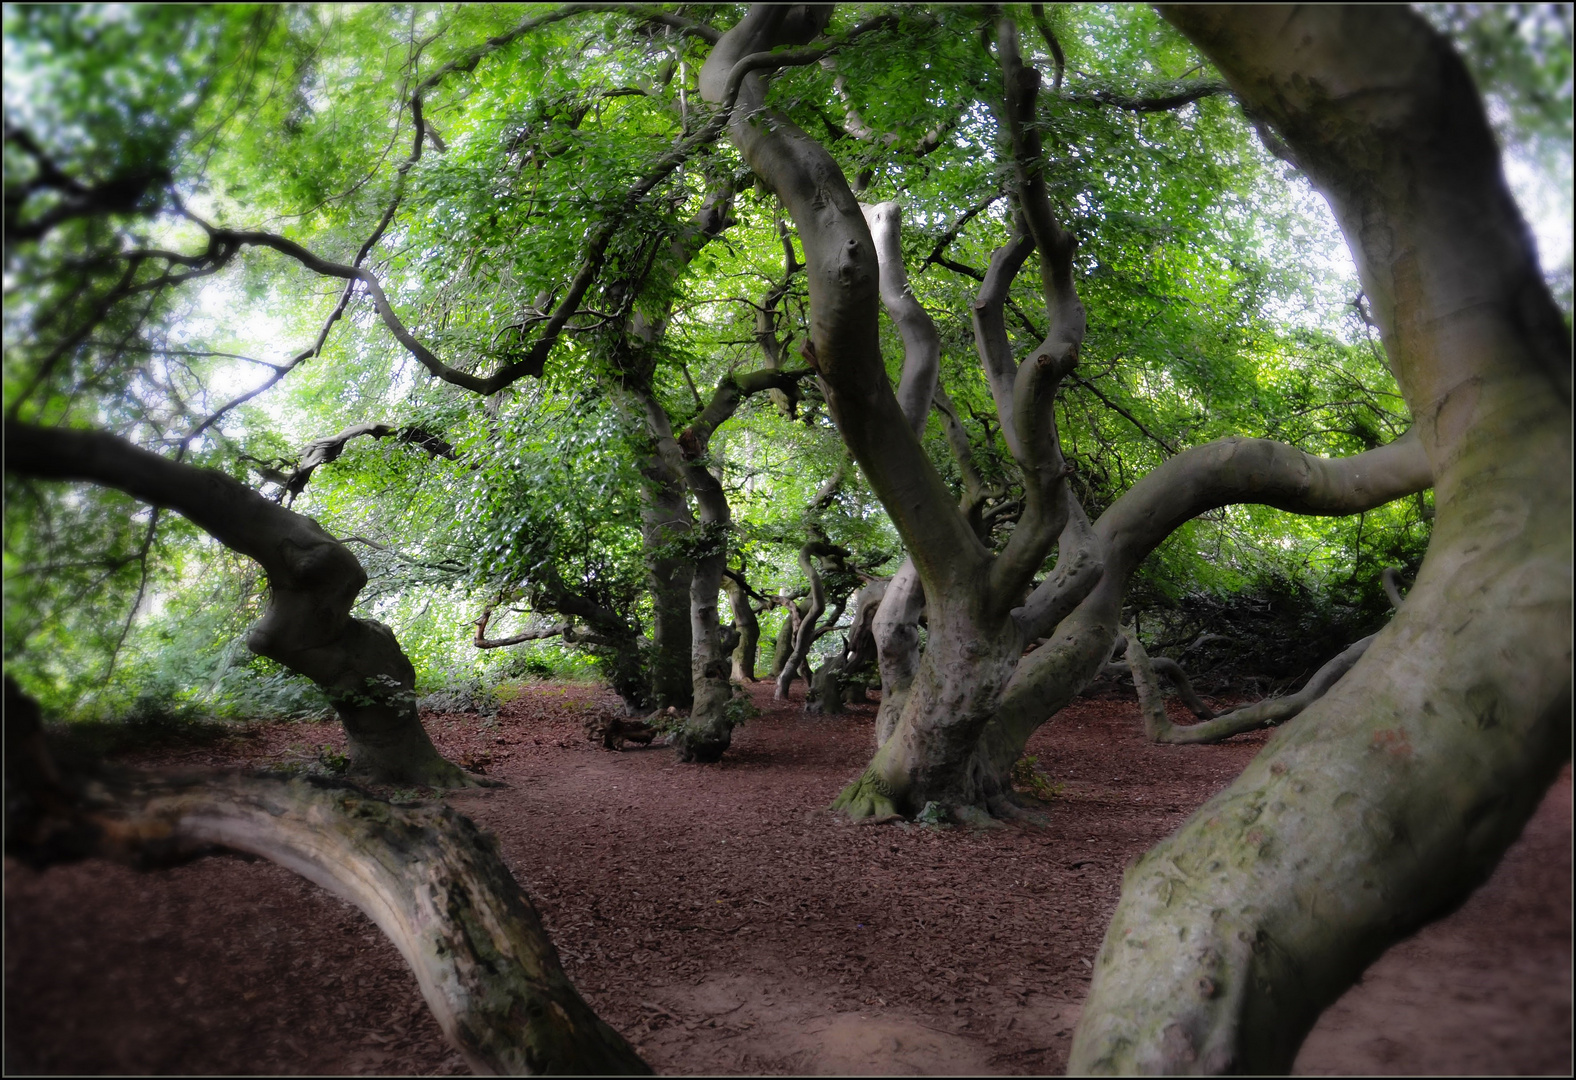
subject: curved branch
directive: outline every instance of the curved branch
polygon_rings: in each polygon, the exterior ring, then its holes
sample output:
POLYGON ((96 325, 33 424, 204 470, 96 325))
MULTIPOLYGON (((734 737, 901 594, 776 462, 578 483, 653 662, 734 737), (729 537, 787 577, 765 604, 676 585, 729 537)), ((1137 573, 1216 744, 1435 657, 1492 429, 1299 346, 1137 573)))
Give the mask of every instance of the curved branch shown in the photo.
POLYGON ((1184 668, 1176 661, 1166 657, 1155 657, 1150 660, 1156 673, 1165 676, 1173 685, 1178 695, 1193 714, 1201 720, 1209 721, 1216 718, 1217 714, 1199 698, 1184 668))
POLYGON ((64 769, 47 753, 34 705, 6 678, 6 854, 42 866, 94 856, 151 870, 227 850, 263 857, 300 875, 360 908, 388 937, 404 957, 444 1034, 479 1075, 587 1073, 650 1074, 650 1070, 621 1036, 598 1018, 570 984, 541 920, 499 855, 496 841, 447 804, 393 806, 354 786, 318 778, 228 774, 165 776, 126 771, 64 769))
MULTIPOLYGON (((861 37, 896 24, 897 16, 889 13, 874 17, 852 28, 842 40, 825 46, 796 49, 768 49, 744 55, 733 62, 726 77, 718 103, 725 110, 731 110, 745 78, 753 73, 818 63, 861 37)), ((809 16, 807 23, 821 17, 818 13, 809 16)), ((831 15, 828 9, 824 15, 831 15)))
POLYGON ((972 445, 954 404, 938 380, 934 393, 934 407, 942 416, 949 447, 962 477, 963 489, 960 505, 966 518, 983 541, 987 541, 989 529, 984 520, 984 505, 990 493, 973 458, 972 445))
MULTIPOLYGON (((778 193, 796 225, 805 250, 811 309, 810 341, 806 353, 821 375, 830 411, 865 476, 884 505, 891 508, 898 532, 928 579, 940 582, 977 574, 988 554, 953 504, 953 498, 913 434, 891 388, 880 355, 878 317, 878 265, 869 232, 857 201, 834 159, 783 114, 765 109, 764 84, 753 74, 742 78, 729 126, 731 138, 754 173, 778 193)), ((718 42, 701 73, 701 90, 707 100, 720 105, 729 91, 729 75, 738 59, 784 44, 799 44, 819 30, 815 23, 830 12, 758 4, 718 42)))
POLYGON ((1033 3, 1031 7, 1031 14, 1036 26, 1052 55, 1055 71, 1053 89, 1057 91, 1061 89, 1066 67, 1065 56, 1059 40, 1048 23, 1043 3, 1033 3))
POLYGON ((1058 384, 1076 367, 1088 321, 1074 284, 1072 259, 1077 245, 1072 235, 1061 227, 1051 207, 1044 177, 1046 166, 1035 118, 1035 104, 1040 78, 1036 69, 1021 62, 1015 23, 1003 19, 998 29, 998 48, 1005 89, 1005 118, 1013 153, 1021 218, 1039 253, 1043 292, 1050 321, 1046 339, 1016 373, 1012 390, 1013 412, 1025 489, 1025 508, 1017 527, 990 571, 991 596, 999 605, 1015 606, 1022 590, 1043 561, 1048 548, 1066 523, 1067 503, 1063 493, 1068 475, 1056 431, 1053 403, 1058 384))
POLYGON ((421 725, 415 705, 414 670, 390 629, 379 621, 351 618, 351 609, 367 578, 356 556, 310 519, 284 508, 223 473, 170 461, 105 432, 58 429, 9 422, 4 429, 5 469, 15 473, 53 480, 81 480, 115 488, 153 505, 176 510, 226 546, 260 563, 271 587, 266 611, 247 636, 249 648, 312 680, 328 694, 349 735, 353 767, 386 781, 439 785, 468 783, 465 772, 440 757, 421 725))
POLYGON ((1207 81, 1183 86, 1169 93, 1145 95, 1132 95, 1102 90, 1087 94, 1069 94, 1067 100, 1078 105, 1098 107, 1112 107, 1126 111, 1145 113, 1169 111, 1208 97, 1230 93, 1230 87, 1223 82, 1207 81))
POLYGON ((1013 610, 1012 615, 1018 622, 1024 640, 1032 642, 1048 636, 1063 619, 1079 606, 1100 581, 1105 571, 1102 543, 1095 533, 1081 505, 1069 488, 1064 494, 1067 504, 1067 520, 1058 539, 1058 558, 1054 570, 1030 595, 1022 607, 1013 610))
POLYGON ((1393 567, 1386 567, 1381 573, 1381 581, 1387 597, 1395 610, 1399 610, 1403 604, 1404 599, 1398 588, 1399 576, 1399 568, 1393 567))
POLYGON ((1007 333, 1004 311, 1012 283, 1035 247, 1033 238, 1020 228, 1012 239, 993 253, 978 294, 972 306, 972 317, 975 345, 990 388, 1005 442, 1015 461, 1022 458, 1023 450, 1014 419, 1013 394, 1018 368, 1007 333))
POLYGON ((1073 612, 1060 621, 1052 642, 1024 657, 1007 688, 990 740, 992 753, 1013 754, 1001 766, 1007 768, 1031 733, 1099 672, 1111 650, 1122 603, 1131 575, 1148 555, 1182 523, 1210 510, 1236 503, 1260 504, 1307 515, 1344 515, 1362 512, 1433 485, 1432 472, 1420 439, 1412 432, 1378 449, 1343 459, 1319 458, 1282 443, 1265 440, 1230 438, 1195 447, 1167 460, 1128 490, 1094 523, 1093 531, 1104 565, 1097 584, 1073 612))
POLYGON ((472 643, 476 649, 489 649, 505 647, 530 641, 541 640, 561 635, 568 641, 572 633, 572 622, 567 621, 552 627, 530 631, 504 638, 493 639, 486 637, 486 631, 492 615, 498 603, 506 602, 503 595, 498 600, 487 604, 474 624, 475 630, 472 643))
POLYGON ((1167 460, 1138 481, 1103 514, 1094 527, 1109 551, 1108 571, 1125 577, 1156 545, 1185 521, 1209 510, 1236 503, 1254 503, 1304 515, 1345 515, 1359 513, 1432 486, 1432 469, 1414 428, 1386 446, 1347 458, 1321 458, 1269 439, 1225 438, 1190 449, 1167 460))
POLYGON ((303 491, 317 467, 337 461, 349 441, 364 436, 381 439, 397 435, 400 442, 413 445, 433 456, 459 460, 454 447, 442 438, 416 425, 408 425, 401 427, 377 423, 364 423, 349 427, 334 435, 314 440, 305 445, 298 456, 296 469, 280 479, 288 506, 303 491))
POLYGON ((1161 730, 1153 741, 1175 744, 1215 743, 1242 732, 1280 725, 1298 715, 1329 691, 1365 654, 1377 635, 1370 635, 1352 644, 1320 668, 1297 693, 1268 699, 1229 711, 1202 723, 1187 726, 1171 725, 1161 730))
POLYGON ((891 201, 860 208, 870 230, 878 261, 879 292, 886 310, 902 336, 904 347, 904 360, 897 396, 899 406, 916 438, 921 437, 938 385, 941 342, 934 323, 910 289, 901 249, 901 205, 891 201))
POLYGON ((811 369, 782 370, 767 368, 741 375, 729 374, 722 378, 705 408, 675 439, 685 461, 692 462, 704 455, 714 430, 730 419, 746 398, 763 391, 796 392, 800 381, 815 374, 811 369))
MULTIPOLYGON (((938 239, 931 252, 922 263, 918 272, 922 274, 927 267, 933 263, 941 263, 946 249, 957 239, 965 225, 971 220, 1003 197, 1005 193, 1000 190, 971 206, 960 214, 938 239)), ((979 281, 979 275, 973 274, 975 278, 979 281)))
POLYGON ((689 36, 715 46, 722 34, 709 25, 663 9, 655 5, 614 3, 594 5, 602 9, 618 11, 635 16, 647 23, 652 23, 673 29, 683 36, 689 36))
POLYGON ((817 623, 826 609, 826 595, 823 580, 813 560, 821 555, 829 555, 842 550, 819 540, 812 540, 801 547, 798 558, 800 566, 810 581, 809 607, 801 615, 789 660, 784 663, 778 678, 775 694, 777 700, 786 700, 794 678, 817 638, 817 623))

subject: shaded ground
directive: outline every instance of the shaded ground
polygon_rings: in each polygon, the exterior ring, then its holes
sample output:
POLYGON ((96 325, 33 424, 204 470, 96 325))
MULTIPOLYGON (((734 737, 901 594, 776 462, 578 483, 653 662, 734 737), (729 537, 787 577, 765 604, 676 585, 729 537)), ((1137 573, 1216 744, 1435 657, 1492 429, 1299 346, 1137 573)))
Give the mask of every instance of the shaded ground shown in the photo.
MULTIPOLYGON (((584 739, 584 713, 612 700, 584 687, 536 686, 493 719, 464 714, 427 717, 436 742, 451 757, 479 761, 508 788, 455 794, 451 800, 500 836, 504 856, 536 903, 581 993, 662 1073, 1046 1074, 1060 1072, 1125 861, 1165 835, 1237 773, 1265 736, 1218 747, 1155 747, 1142 742, 1131 701, 1082 700, 1036 736, 1028 750, 1062 790, 1051 802, 1049 827, 982 832, 837 824, 820 809, 863 768, 872 747, 873 706, 843 718, 805 718, 797 706, 771 711, 769 684, 754 687, 765 713, 741 729, 720 766, 679 766, 667 749, 604 752, 584 739)), ((38 873, 5 865, 5 1069, 7 1073, 463 1073, 462 1063, 443 1041, 395 950, 357 910, 274 865, 223 858, 141 876, 100 861, 38 873)), ((1296 1063, 1301 1074, 1569 1074, 1571 1063, 1571 774, 1569 766, 1492 881, 1454 916, 1390 951, 1320 1022, 1296 1063)), ((343 746, 337 725, 271 725, 214 746, 136 754, 138 761, 187 766, 309 762, 321 745, 343 746)))

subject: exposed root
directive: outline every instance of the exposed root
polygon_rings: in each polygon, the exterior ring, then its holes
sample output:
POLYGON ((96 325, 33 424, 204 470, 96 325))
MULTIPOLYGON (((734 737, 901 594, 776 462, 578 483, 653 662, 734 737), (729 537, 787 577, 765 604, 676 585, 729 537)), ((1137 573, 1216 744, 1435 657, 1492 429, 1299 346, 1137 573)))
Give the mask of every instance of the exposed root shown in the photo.
POLYGON ((1022 804, 1014 794, 1007 793, 987 799, 987 807, 991 815, 998 819, 1039 827, 1049 826, 1052 822, 1050 816, 1042 811, 1022 804))
POLYGON ((503 781, 468 771, 434 752, 429 759, 418 765, 408 765, 395 769, 373 762, 361 762, 353 753, 347 774, 350 779, 381 785, 408 786, 445 790, 500 787, 507 786, 503 781))
POLYGON ((973 829, 998 829, 1006 827, 1004 822, 998 819, 991 810, 974 805, 961 805, 950 808, 949 815, 957 823, 973 829))
POLYGON ((874 818, 893 820, 901 817, 892 788, 883 778, 868 769, 859 779, 844 789, 828 808, 832 811, 841 813, 851 820, 858 821, 874 818))

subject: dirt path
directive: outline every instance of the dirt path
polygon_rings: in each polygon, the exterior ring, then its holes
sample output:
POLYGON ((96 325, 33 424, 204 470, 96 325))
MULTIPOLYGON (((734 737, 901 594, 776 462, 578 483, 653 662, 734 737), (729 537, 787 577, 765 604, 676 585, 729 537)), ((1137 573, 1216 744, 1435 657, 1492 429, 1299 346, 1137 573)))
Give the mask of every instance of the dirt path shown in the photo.
MULTIPOLYGON (((971 832, 903 826, 838 825, 821 810, 869 757, 873 708, 829 720, 770 708, 769 685, 756 686, 757 700, 768 712, 742 728, 722 765, 681 767, 665 749, 606 753, 585 742, 580 717, 605 698, 582 687, 537 687, 490 721, 464 714, 428 718, 438 744, 452 756, 490 755, 488 770, 510 786, 451 799, 499 835, 505 857, 536 902, 581 993, 663 1073, 1047 1074, 1060 1072, 1125 861, 1162 837, 1240 770, 1263 736, 1225 747, 1153 747, 1140 740, 1131 702, 1081 701, 1030 743, 1043 771, 1063 785, 1046 828, 971 832)), ((6 864, 5 1065, 7 1073, 460 1073, 464 1068, 439 1035, 398 955, 360 913, 270 863, 216 859, 143 876, 98 862, 37 873, 6 864)), ((1571 775, 1569 766, 1494 879, 1452 917, 1391 951, 1320 1023, 1297 1061, 1298 1073, 1568 1073, 1571 1062, 1571 775)), ((305 760, 342 737, 332 725, 276 725, 219 746, 141 756, 164 764, 209 765, 305 760)))

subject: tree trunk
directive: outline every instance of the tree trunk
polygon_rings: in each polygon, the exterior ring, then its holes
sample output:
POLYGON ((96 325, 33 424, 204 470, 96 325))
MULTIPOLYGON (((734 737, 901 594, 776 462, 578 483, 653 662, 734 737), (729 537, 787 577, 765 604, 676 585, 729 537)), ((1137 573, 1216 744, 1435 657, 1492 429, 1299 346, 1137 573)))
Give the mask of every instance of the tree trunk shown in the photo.
POLYGON ((720 483, 701 500, 705 549, 696 559, 691 595, 692 631, 692 683, 695 695, 689 718, 674 740, 681 761, 717 762, 730 745, 734 718, 727 706, 732 698, 729 661, 721 644, 718 600, 727 560, 726 529, 730 521, 720 483))
POLYGON ((907 560, 888 584, 880 602, 872 627, 878 653, 878 664, 882 685, 875 732, 876 746, 883 744, 896 728, 919 665, 919 620, 924 608, 924 594, 917 570, 911 560, 907 560))
POLYGON ((774 639, 770 673, 774 680, 779 676, 793 652, 793 645, 798 625, 802 615, 797 603, 790 599, 784 603, 784 615, 777 634, 774 639))
POLYGON ((1284 1071, 1318 1015, 1386 947, 1463 902, 1515 838, 1571 750, 1571 431, 1569 338, 1498 167, 1497 150, 1469 75, 1445 41, 1405 8, 1333 7, 1175 8, 1164 13, 1220 66, 1243 101, 1274 128, 1329 201, 1352 249, 1390 359, 1436 477, 1436 521, 1427 556, 1404 606, 1344 679, 1275 736, 1240 778, 1129 871, 1074 1042, 1070 1072, 1284 1071))
POLYGON ((386 783, 460 787, 477 781, 438 754, 419 721, 414 690, 415 671, 389 628, 377 620, 352 618, 349 611, 367 578, 356 557, 312 520, 278 505, 225 474, 171 461, 103 432, 36 427, 12 422, 5 425, 5 467, 12 472, 48 479, 86 481, 113 487, 150 503, 178 511, 228 547, 257 561, 264 568, 269 585, 268 609, 247 635, 249 648, 312 680, 326 693, 346 727, 352 772, 386 783))
POLYGON ((838 796, 832 806, 854 818, 895 814, 914 815, 933 801, 952 811, 955 817, 971 820, 1010 790, 1006 769, 993 768, 974 752, 987 725, 993 720, 1022 651, 1022 637, 1015 626, 980 618, 976 612, 932 601, 928 605, 928 642, 902 704, 902 710, 893 733, 882 742, 863 776, 838 796))
POLYGON ((778 671, 775 698, 780 701, 788 699, 791 684, 801 668, 807 664, 809 652, 816 639, 817 624, 826 607, 826 595, 822 579, 814 562, 816 556, 832 549, 822 541, 812 540, 800 548, 799 559, 800 566, 810 580, 810 595, 807 608, 800 613, 792 635, 790 651, 778 671))
POLYGON ((643 471, 642 535, 648 581, 652 599, 652 643, 648 658, 651 694, 657 707, 687 709, 694 697, 691 670, 691 628, 689 589, 694 573, 693 561, 674 550, 691 534, 693 524, 682 477, 673 475, 656 452, 643 471))
POLYGON ((732 654, 732 680, 739 682, 757 682, 755 673, 760 630, 758 619, 750 604, 750 597, 741 583, 730 576, 725 579, 724 584, 734 615, 734 623, 739 633, 739 641, 732 654))
POLYGON ((828 715, 839 715, 845 713, 842 677, 846 665, 844 654, 838 654, 827 659, 813 674, 807 689, 805 712, 828 715))
POLYGON ((89 857, 105 857, 142 869, 166 867, 224 850, 266 857, 342 897, 366 913, 401 951, 446 1036, 477 1074, 650 1074, 650 1070, 622 1037, 596 1016, 571 985, 535 910, 499 856, 495 840, 447 805, 393 806, 351 785, 314 778, 283 778, 236 774, 165 776, 103 768, 81 772, 63 770, 47 751, 35 706, 7 678, 5 691, 6 853, 38 867, 89 857))

